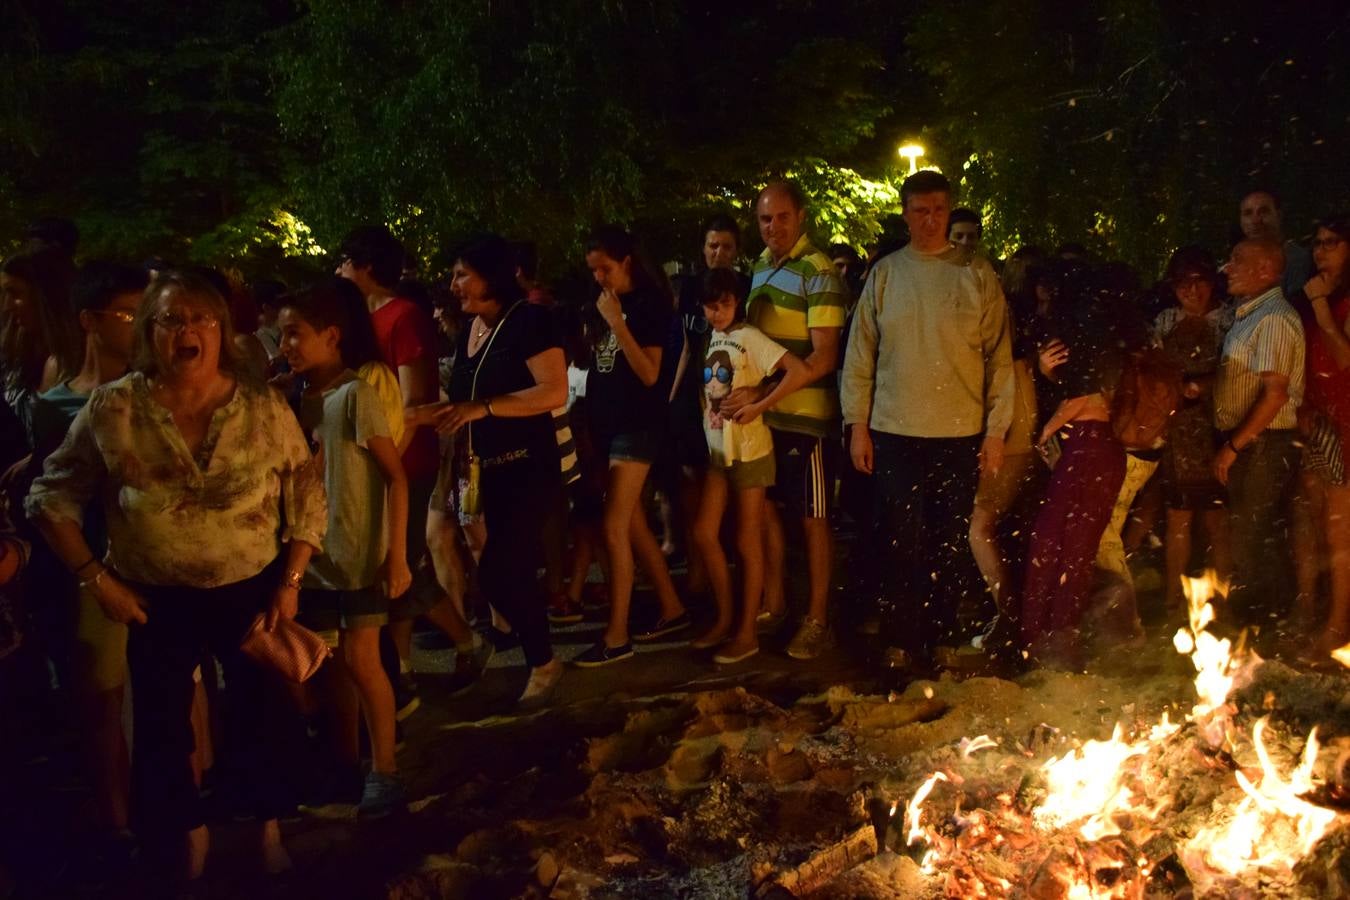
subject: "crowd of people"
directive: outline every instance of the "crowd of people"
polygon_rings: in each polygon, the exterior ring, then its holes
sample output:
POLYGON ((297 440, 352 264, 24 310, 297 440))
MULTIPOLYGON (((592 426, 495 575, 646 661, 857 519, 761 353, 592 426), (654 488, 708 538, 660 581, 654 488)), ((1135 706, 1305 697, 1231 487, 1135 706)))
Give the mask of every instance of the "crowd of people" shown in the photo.
POLYGON ((472 690, 495 652, 518 645, 528 671, 518 705, 544 706, 567 671, 550 630, 602 616, 598 638, 571 666, 622 666, 642 643, 684 641, 721 665, 737 665, 772 647, 804 661, 855 635, 887 669, 925 673, 952 666, 970 647, 1007 666, 1080 667, 1092 649, 1138 646, 1144 638, 1128 556, 1156 532, 1163 547, 1165 600, 1180 616, 1182 575, 1207 565, 1226 587, 1225 623, 1256 628, 1278 650, 1317 658, 1350 640, 1350 495, 1342 450, 1350 439, 1350 216, 1319 220, 1309 248, 1284 236, 1278 197, 1262 189, 1241 198, 1238 237, 1222 267, 1203 246, 1178 248, 1157 284, 1071 245, 989 258, 976 212, 954 208, 951 184, 937 171, 917 171, 901 187, 908 239, 858 251, 810 242, 808 198, 790 181, 765 185, 752 207, 764 252, 743 260, 739 223, 724 214, 707 220, 698 263, 672 280, 622 227, 597 227, 580 258, 595 282, 581 297, 542 284, 534 246, 487 234, 456 247, 448 280, 424 286, 400 243, 384 226, 357 227, 339 247, 334 274, 293 289, 207 268, 77 261, 77 232, 64 220, 42 220, 0 268, 0 463, 6 469, 0 561, 0 717, 16 722, 57 689, 77 718, 93 800, 91 839, 106 856, 140 849, 189 880, 201 876, 209 848, 203 781, 227 777, 234 808, 260 823, 260 854, 272 872, 289 865, 276 820, 294 803, 294 722, 314 723, 328 763, 312 792, 357 803, 360 816, 383 816, 406 802, 397 764, 398 724, 421 704, 411 657, 415 621, 436 629, 457 649, 453 690, 472 690), (318 635, 334 652, 313 680, 285 685, 240 647, 250 629, 276 630, 291 619, 318 635), (121 707, 130 688, 135 753, 129 754, 121 707), (836 574, 839 530, 851 532, 847 571, 836 574))

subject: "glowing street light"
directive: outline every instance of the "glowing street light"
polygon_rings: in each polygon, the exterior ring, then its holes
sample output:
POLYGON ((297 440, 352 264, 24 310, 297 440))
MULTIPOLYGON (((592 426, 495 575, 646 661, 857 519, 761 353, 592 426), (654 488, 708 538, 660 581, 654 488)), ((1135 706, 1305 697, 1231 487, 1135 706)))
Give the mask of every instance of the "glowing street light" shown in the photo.
POLYGON ((909 174, 915 174, 918 170, 917 159, 925 155, 925 150, 923 146, 912 143, 908 143, 898 147, 898 155, 903 158, 907 159, 909 164, 909 174))

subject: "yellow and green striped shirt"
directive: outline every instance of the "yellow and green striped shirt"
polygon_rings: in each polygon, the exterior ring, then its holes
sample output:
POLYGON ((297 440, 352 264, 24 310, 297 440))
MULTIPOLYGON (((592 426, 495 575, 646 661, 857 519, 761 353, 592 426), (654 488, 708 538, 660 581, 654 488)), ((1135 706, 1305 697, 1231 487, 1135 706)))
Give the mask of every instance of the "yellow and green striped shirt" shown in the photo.
MULTIPOLYGON (((803 360, 812 352, 810 328, 844 328, 847 312, 845 288, 829 258, 812 245, 806 235, 802 235, 784 260, 776 265, 767 247, 756 261, 753 269, 747 318, 750 324, 803 360)), ((824 437, 838 421, 840 412, 836 374, 831 372, 819 380, 789 395, 763 416, 772 428, 824 437)))

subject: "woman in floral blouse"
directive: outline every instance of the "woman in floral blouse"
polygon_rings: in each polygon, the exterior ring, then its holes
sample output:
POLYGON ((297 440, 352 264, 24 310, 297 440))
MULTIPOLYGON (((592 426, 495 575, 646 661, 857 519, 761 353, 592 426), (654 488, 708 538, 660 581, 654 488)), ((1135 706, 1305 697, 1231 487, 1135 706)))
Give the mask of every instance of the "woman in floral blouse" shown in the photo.
POLYGON ((209 841, 189 762, 194 740, 189 723, 195 665, 207 649, 223 662, 228 683, 226 721, 243 759, 242 799, 262 821, 261 850, 266 868, 276 871, 289 865, 276 822, 285 791, 261 722, 263 674, 237 649, 251 622, 264 611, 268 627, 296 613, 298 586, 311 554, 318 551, 326 524, 321 467, 315 467, 302 432, 280 393, 250 381, 235 345, 226 302, 208 282, 191 273, 167 272, 150 284, 135 318, 136 347, 130 375, 96 389, 29 494, 27 509, 57 554, 112 619, 130 624, 128 655, 134 698, 133 796, 142 839, 189 879, 201 876, 209 841), (94 558, 80 531, 83 509, 98 498, 106 511, 109 546, 104 560, 94 558))

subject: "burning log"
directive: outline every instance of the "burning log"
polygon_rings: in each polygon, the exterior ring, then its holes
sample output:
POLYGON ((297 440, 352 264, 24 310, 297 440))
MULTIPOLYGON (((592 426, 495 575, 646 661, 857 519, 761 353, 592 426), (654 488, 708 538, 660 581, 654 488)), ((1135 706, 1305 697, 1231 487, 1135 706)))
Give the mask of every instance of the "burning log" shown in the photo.
POLYGON ((842 839, 814 853, 797 866, 771 874, 755 891, 754 896, 758 900, 775 900, 775 898, 802 897, 822 888, 841 875, 875 856, 878 850, 873 824, 869 823, 858 827, 842 839))

